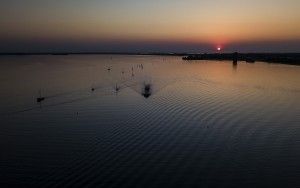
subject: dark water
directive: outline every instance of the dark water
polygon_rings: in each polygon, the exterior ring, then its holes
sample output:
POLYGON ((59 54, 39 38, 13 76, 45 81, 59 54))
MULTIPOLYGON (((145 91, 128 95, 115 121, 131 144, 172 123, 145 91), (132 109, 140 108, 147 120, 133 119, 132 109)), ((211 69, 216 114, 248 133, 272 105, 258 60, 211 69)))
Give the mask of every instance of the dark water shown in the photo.
POLYGON ((300 187, 300 67, 294 66, 260 63, 252 64, 240 63, 236 67, 230 62, 198 61, 186 62, 179 57, 141 56, 23 56, 19 57, 0 57, 0 144, 1 148, 0 159, 0 187, 166 187, 300 187), (35 100, 40 95, 46 99, 39 104, 35 100), (144 98, 145 92, 149 98, 144 98))

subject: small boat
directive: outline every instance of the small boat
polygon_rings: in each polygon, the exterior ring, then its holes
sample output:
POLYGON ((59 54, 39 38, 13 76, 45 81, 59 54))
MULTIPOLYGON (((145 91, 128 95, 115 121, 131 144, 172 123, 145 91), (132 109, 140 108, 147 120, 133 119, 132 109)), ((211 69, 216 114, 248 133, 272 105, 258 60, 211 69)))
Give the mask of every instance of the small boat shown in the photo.
POLYGON ((45 97, 38 97, 37 100, 38 103, 43 102, 41 101, 45 100, 45 97))
POLYGON ((151 89, 151 84, 145 84, 143 90, 142 94, 145 98, 149 98, 152 94, 151 89))
POLYGON ((39 90, 39 94, 40 96, 36 98, 36 100, 39 104, 40 103, 45 100, 45 97, 42 97, 41 92, 41 90, 39 90))
POLYGON ((117 93, 120 89, 116 83, 115 90, 117 93))

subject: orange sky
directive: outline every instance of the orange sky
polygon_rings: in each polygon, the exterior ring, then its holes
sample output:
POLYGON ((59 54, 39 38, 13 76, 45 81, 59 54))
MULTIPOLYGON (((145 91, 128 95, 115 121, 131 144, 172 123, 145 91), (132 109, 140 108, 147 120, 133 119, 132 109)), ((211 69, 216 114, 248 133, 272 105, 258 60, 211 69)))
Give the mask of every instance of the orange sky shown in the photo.
POLYGON ((7 1, 0 1, 1 11, 4 16, 0 16, 0 22, 3 27, 0 28, 0 38, 36 40, 40 39, 55 40, 73 40, 81 41, 114 40, 153 41, 175 41, 180 42, 220 44, 224 45, 237 42, 274 41, 300 40, 300 1, 296 0, 254 0, 250 1, 236 0, 188 0, 184 1, 174 0, 164 0, 151 2, 147 1, 129 0, 93 1, 67 0, 60 2, 55 2, 48 0, 41 1, 31 0, 25 2, 20 0, 7 1))

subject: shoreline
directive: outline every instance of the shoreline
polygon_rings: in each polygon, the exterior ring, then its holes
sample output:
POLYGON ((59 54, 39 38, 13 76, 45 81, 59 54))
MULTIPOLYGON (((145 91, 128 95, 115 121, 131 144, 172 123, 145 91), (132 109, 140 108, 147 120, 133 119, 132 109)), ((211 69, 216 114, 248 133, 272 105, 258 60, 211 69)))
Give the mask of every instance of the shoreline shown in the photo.
POLYGON ((138 53, 120 52, 57 52, 59 53, 53 52, 42 52, 38 53, 0 53, 0 56, 19 56, 38 55, 149 55, 168 56, 185 56, 191 54, 189 53, 151 53, 138 53))
POLYGON ((238 61, 244 61, 248 63, 263 62, 269 63, 280 64, 296 65, 300 66, 300 53, 204 53, 200 54, 192 53, 154 53, 156 52, 150 53, 139 53, 117 52, 41 52, 39 53, 0 53, 0 57, 3 56, 25 56, 48 55, 58 56, 75 55, 136 55, 171 56, 180 56, 183 60, 187 61, 202 60, 208 60, 227 61, 231 61, 235 59, 238 61))
POLYGON ((280 64, 296 65, 300 66, 300 53, 213 53, 211 54, 194 54, 188 55, 183 57, 183 60, 189 61, 194 60, 216 60, 221 61, 225 60, 232 61, 244 61, 248 63, 263 62, 269 63, 280 64))

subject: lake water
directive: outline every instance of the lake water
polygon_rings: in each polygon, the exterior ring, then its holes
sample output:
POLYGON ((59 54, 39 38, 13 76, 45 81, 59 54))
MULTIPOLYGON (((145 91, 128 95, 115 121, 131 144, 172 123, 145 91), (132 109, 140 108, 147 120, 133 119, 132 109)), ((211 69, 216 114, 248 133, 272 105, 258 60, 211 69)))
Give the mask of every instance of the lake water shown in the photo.
POLYGON ((300 68, 296 66, 262 63, 248 64, 241 62, 235 67, 228 61, 182 61, 181 57, 163 56, 79 55, 67 56, 0 56, 0 144, 1 148, 0 159, 0 187, 7 187, 152 187, 296 187, 300 185, 300 68), (36 101, 39 96, 46 97, 40 104, 36 101))

